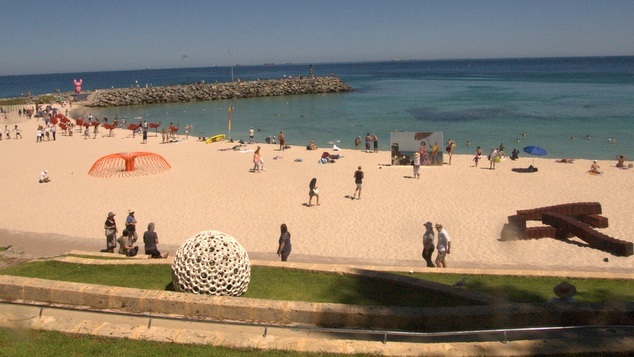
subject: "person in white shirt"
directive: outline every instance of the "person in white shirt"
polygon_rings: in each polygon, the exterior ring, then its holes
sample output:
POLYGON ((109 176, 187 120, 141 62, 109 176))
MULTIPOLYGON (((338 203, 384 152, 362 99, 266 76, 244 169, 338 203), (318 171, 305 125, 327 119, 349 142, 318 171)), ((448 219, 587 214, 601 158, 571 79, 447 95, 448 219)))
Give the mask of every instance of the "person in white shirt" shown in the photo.
POLYGON ((447 267, 445 259, 447 254, 450 254, 451 241, 450 237, 446 231, 440 223, 436 223, 435 227, 438 231, 438 238, 437 249, 438 253, 435 262, 436 267, 441 267, 445 268, 447 267))

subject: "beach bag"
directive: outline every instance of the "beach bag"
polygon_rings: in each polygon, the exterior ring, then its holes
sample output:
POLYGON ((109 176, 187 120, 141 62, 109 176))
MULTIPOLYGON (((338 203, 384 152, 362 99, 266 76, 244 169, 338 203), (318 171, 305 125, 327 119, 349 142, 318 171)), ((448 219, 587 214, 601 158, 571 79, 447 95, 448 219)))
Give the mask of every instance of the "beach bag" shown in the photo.
POLYGON ((132 257, 136 256, 138 252, 139 248, 137 245, 136 247, 135 247, 126 254, 127 256, 132 257))
POLYGON ((494 161, 495 163, 499 163, 501 161, 500 156, 495 156, 494 161))

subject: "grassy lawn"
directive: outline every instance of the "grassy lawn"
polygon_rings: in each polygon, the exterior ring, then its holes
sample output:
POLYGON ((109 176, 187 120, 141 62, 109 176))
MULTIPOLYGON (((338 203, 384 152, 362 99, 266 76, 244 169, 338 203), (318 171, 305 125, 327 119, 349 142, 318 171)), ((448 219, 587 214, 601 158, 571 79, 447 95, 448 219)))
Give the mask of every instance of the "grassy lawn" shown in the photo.
POLYGON ((544 277, 524 276, 470 275, 424 274, 412 274, 416 277, 427 280, 450 285, 465 277, 466 281, 465 288, 478 291, 519 303, 534 303, 547 302, 553 295, 553 287, 565 280, 577 287, 577 294, 573 297, 579 302, 617 302, 634 301, 634 281, 628 280, 592 279, 544 277))
MULTIPOLYGON (((460 301, 454 298, 448 299, 442 295, 411 287, 363 277, 277 268, 252 266, 250 287, 243 297, 264 299, 336 303, 359 305, 403 306, 422 307, 471 305, 466 301, 460 301)), ((1 274, 86 283, 146 289, 161 290, 171 289, 171 271, 169 265, 93 265, 75 264, 51 261, 28 262, 0 270, 1 274)), ((553 295, 552 288, 564 279, 547 277, 529 277, 478 275, 466 276, 465 289, 478 291, 519 303, 546 303, 553 295)), ((578 291, 575 300, 582 302, 617 302, 634 300, 634 282, 627 280, 588 279, 574 279, 565 279, 576 286, 578 291)), ((463 275, 441 274, 403 273, 408 276, 451 285, 461 279, 463 275)))
MULTIPOLYGON (((353 276, 286 269, 252 266, 251 279, 248 290, 242 297, 263 299, 336 303, 359 305, 405 306, 420 307, 473 305, 468 301, 462 301, 456 298, 448 299, 443 295, 412 287, 389 283, 384 281, 353 276)), ((170 265, 90 265, 66 263, 53 261, 40 261, 25 263, 1 270, 0 274, 104 285, 159 290, 171 290, 171 272, 170 265)))

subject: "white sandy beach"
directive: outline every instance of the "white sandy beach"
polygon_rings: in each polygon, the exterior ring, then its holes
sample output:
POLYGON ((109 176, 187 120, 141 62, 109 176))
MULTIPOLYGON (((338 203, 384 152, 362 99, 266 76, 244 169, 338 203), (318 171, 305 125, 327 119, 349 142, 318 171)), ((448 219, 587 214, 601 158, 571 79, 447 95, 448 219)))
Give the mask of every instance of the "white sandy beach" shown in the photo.
POLYGON ((472 155, 455 155, 451 165, 421 168, 421 180, 411 179, 412 167, 389 166, 389 151, 373 154, 352 150, 339 151, 343 157, 333 164, 317 164, 323 150, 309 151, 298 145, 280 153, 277 145, 260 144, 266 171, 251 173, 254 144, 248 145, 247 152, 227 150, 235 144, 226 142, 205 144, 191 137, 178 143, 162 144, 151 130, 147 144, 141 144, 141 137, 132 138, 128 130, 116 129, 116 136, 84 140, 82 135, 64 136, 59 133, 56 141, 36 143, 36 120, 19 123, 24 139, 1 140, 2 173, 0 183, 3 195, 0 216, 0 245, 15 244, 17 238, 23 246, 48 244, 52 247, 59 245, 62 236, 69 250, 75 241, 98 249, 105 248, 103 225, 108 211, 114 211, 121 232, 128 209, 135 208, 140 236, 149 222, 155 222, 162 247, 174 248, 199 231, 216 229, 234 236, 252 255, 262 259, 275 259, 280 223, 286 223, 292 235, 293 251, 289 259, 320 260, 352 260, 371 263, 392 262, 425 266, 421 256, 421 239, 426 221, 442 222, 453 240, 448 262, 449 267, 491 267, 618 271, 631 272, 634 257, 619 257, 578 244, 549 239, 505 242, 499 240, 502 227, 516 210, 573 202, 597 201, 602 204, 604 216, 609 217, 609 227, 600 231, 616 238, 632 242, 634 207, 632 203, 634 170, 615 169, 615 161, 599 161, 605 174, 598 176, 587 175, 591 160, 577 160, 572 164, 555 163, 555 158, 535 158, 536 173, 515 173, 512 168, 527 168, 534 159, 523 154, 518 161, 507 160, 499 163, 496 170, 489 170, 487 159, 481 160, 479 168, 473 167, 472 155), (171 165, 171 169, 160 174, 123 178, 98 178, 87 175, 96 160, 110 153, 147 151, 159 154, 171 165), (362 164, 365 176, 361 201, 347 199, 355 190, 353 173, 362 164), (309 180, 317 177, 321 206, 307 207, 309 180), (46 168, 53 182, 38 184, 38 174, 46 168))

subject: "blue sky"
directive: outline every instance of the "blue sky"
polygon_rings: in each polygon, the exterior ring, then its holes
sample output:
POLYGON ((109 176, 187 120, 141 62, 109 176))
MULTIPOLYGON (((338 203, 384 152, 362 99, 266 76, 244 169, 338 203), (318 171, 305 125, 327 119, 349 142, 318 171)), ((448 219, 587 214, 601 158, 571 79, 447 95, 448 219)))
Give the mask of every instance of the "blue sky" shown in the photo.
POLYGON ((256 65, 267 63, 310 63, 413 59, 442 59, 634 55, 634 0, 533 0, 529 1, 447 0, 326 0, 312 1, 296 0, 228 1, 200 0, 181 1, 89 0, 77 1, 3 0, 0 9, 0 75, 79 72, 155 68, 226 66, 231 64, 256 65))

